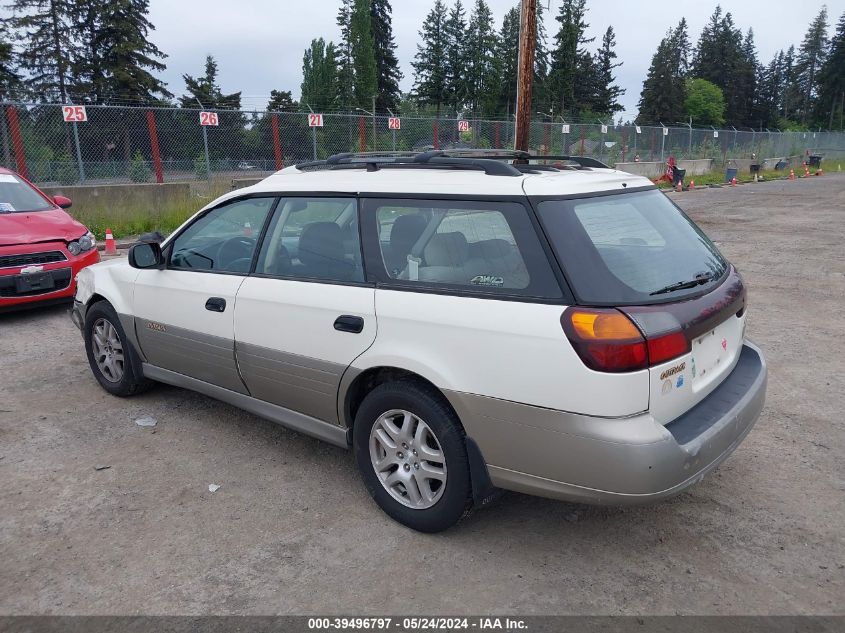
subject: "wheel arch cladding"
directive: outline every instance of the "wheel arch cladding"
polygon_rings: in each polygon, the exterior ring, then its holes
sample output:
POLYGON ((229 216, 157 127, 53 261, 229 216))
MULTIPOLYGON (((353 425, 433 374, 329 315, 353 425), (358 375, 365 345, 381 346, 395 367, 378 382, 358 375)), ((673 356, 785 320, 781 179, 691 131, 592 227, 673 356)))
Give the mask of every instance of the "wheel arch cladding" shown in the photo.
POLYGON ((344 396, 342 421, 349 431, 350 438, 357 411, 367 394, 380 385, 390 382, 411 381, 435 393, 451 411, 459 423, 463 432, 470 468, 473 501, 476 506, 482 506, 494 500, 498 495, 498 491, 491 482, 484 458, 476 442, 468 436, 460 417, 449 399, 434 383, 419 374, 405 369, 389 366, 370 367, 356 376, 347 389, 344 396))

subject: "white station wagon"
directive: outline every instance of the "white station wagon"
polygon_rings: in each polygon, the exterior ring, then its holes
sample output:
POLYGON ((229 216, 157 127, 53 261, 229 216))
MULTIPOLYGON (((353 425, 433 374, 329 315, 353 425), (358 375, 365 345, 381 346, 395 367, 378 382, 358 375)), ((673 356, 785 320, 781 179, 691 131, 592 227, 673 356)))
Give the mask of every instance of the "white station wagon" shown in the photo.
POLYGON ((741 276, 691 220, 646 179, 609 169, 590 159, 503 152, 480 157, 434 151, 412 155, 345 154, 285 169, 253 186, 226 194, 200 211, 162 243, 136 243, 126 260, 111 260, 81 271, 72 316, 82 331, 92 372, 104 389, 117 396, 134 395, 156 381, 191 389, 339 446, 352 448, 368 491, 384 511, 403 524, 427 533, 445 529, 504 489, 581 502, 613 505, 654 501, 684 491, 723 461, 748 434, 764 405, 767 371, 761 351, 745 339, 746 292, 741 276))

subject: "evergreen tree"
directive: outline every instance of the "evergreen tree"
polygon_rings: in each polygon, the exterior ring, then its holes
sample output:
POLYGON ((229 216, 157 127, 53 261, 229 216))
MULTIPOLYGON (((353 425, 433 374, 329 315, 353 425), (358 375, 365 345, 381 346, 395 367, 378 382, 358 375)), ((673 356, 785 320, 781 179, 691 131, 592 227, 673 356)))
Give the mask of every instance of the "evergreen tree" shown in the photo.
POLYGON ((76 17, 77 31, 82 35, 83 47, 73 65, 76 92, 93 103, 130 104, 153 103, 172 96, 163 83, 149 71, 163 71, 166 67, 160 60, 166 56, 148 39, 149 32, 156 28, 148 21, 149 0, 90 0, 79 5, 76 17))
POLYGON ((595 71, 590 54, 582 47, 586 44, 592 42, 594 38, 585 38, 584 34, 588 26, 584 21, 586 10, 586 0, 564 0, 556 20, 560 25, 555 38, 555 48, 551 51, 550 87, 557 101, 555 110, 563 114, 575 112, 590 104, 576 101, 576 86, 581 94, 589 93, 595 85, 595 71), (588 90, 583 89, 589 86, 588 90))
POLYGON ((758 87, 753 110, 753 119, 761 121, 762 127, 775 127, 777 120, 780 115, 780 104, 782 99, 783 71, 784 52, 780 50, 765 68, 761 67, 758 76, 757 83, 758 87))
POLYGON ((321 38, 312 40, 310 47, 305 50, 303 58, 303 79, 301 87, 301 103, 318 112, 322 112, 334 109, 337 105, 338 91, 338 73, 337 52, 332 42, 327 43, 321 38))
POLYGON ((476 0, 469 22, 466 44, 467 105, 476 116, 490 114, 495 110, 499 79, 496 72, 495 54, 496 50, 496 36, 492 11, 484 0, 476 0))
POLYGON ((615 36, 612 26, 609 26, 602 39, 602 44, 595 58, 598 80, 594 108, 595 113, 612 114, 624 109, 618 102, 618 98, 626 92, 615 84, 614 69, 621 66, 621 62, 613 62, 618 57, 614 50, 615 42, 615 36))
POLYGON ((270 99, 266 108, 268 111, 279 112, 296 112, 299 108, 299 103, 293 99, 291 91, 277 90, 273 89, 270 93, 270 99))
POLYGON ((737 93, 738 102, 736 116, 748 125, 763 127, 763 121, 756 116, 754 107, 758 85, 759 63, 754 42, 753 30, 749 28, 742 45, 742 54, 737 64, 735 80, 738 84, 737 93))
POLYGON ((468 85, 466 77, 467 31, 466 13, 461 0, 455 0, 455 4, 449 12, 445 27, 447 41, 446 60, 447 68, 446 91, 448 96, 447 105, 457 114, 462 108, 468 96, 468 85))
POLYGON ((797 67, 795 61, 795 48, 791 44, 784 56, 782 69, 781 104, 781 117, 786 120, 797 120, 801 94, 798 84, 797 67))
POLYGON ((801 93, 800 120, 804 124, 808 123, 814 107, 814 102, 817 92, 819 71, 823 66, 827 51, 827 9, 823 6, 816 17, 811 23, 799 49, 796 65, 797 78, 801 93))
POLYGON ((373 97, 377 96, 378 82, 371 17, 370 16, 370 0, 354 0, 350 21, 350 35, 352 59, 354 74, 353 90, 354 104, 358 107, 369 109, 373 107, 372 102, 373 97))
MULTIPOLYGON (((547 46, 547 33, 544 21, 544 7, 542 2, 537 2, 537 16, 536 21, 537 27, 534 60, 534 75, 532 101, 538 111, 551 111, 556 100, 552 98, 549 82, 549 52, 547 46)), ((519 23, 517 19, 517 34, 519 29, 519 23)), ((517 18, 520 12, 517 8, 517 18)), ((514 53, 518 55, 518 50, 514 53)))
POLYGON ((377 95, 376 109, 383 112, 389 109, 395 112, 399 106, 400 93, 399 82, 403 76, 399 68, 398 60, 395 53, 396 45, 392 30, 391 6, 389 0, 370 0, 370 12, 377 79, 377 95))
POLYGON ((181 108, 197 108, 200 103, 203 109, 210 110, 241 109, 241 91, 230 94, 223 94, 217 80, 218 66, 213 57, 209 55, 206 59, 204 76, 195 78, 187 74, 182 75, 188 93, 180 98, 181 108))
POLYGON ((27 73, 27 86, 37 98, 48 101, 57 99, 65 103, 71 87, 70 75, 73 62, 77 55, 78 47, 74 37, 74 14, 76 3, 72 0, 14 0, 8 7, 13 11, 12 16, 6 19, 6 24, 16 32, 23 44, 19 57, 21 66, 27 73))
POLYGON ((670 29, 660 43, 651 63, 641 94, 637 122, 643 124, 655 124, 659 122, 671 122, 678 121, 685 115, 683 106, 686 96, 685 81, 687 77, 688 39, 686 22, 683 18, 675 29, 670 29))
POLYGON ((336 21, 341 30, 341 42, 338 48, 337 62, 338 72, 338 101, 341 107, 350 107, 354 100, 354 73, 352 53, 351 20, 354 4, 354 0, 341 0, 341 5, 339 9, 336 21))
POLYGON ((8 33, 0 25, 0 100, 6 100, 12 98, 21 87, 21 78, 18 71, 17 63, 12 44, 8 40, 8 33))
POLYGON ((447 51, 449 44, 446 28, 447 19, 447 9, 442 0, 435 0, 434 6, 428 14, 419 33, 420 39, 414 61, 412 63, 415 75, 414 91, 419 101, 424 104, 430 104, 436 106, 436 114, 439 118, 441 107, 448 102, 448 84, 449 80, 447 51))
POLYGON ((818 120, 822 121, 826 119, 828 128, 843 130, 843 119, 845 119, 845 11, 839 20, 835 34, 831 40, 827 58, 819 74, 818 120), (835 124, 838 118, 838 126, 835 124))
MULTIPOLYGON (((520 11, 516 8, 512 8, 505 14, 496 45, 495 60, 500 81, 496 112, 501 113, 510 111, 513 107, 516 99, 517 85, 520 11)), ((538 87, 535 81, 534 88, 538 87)))

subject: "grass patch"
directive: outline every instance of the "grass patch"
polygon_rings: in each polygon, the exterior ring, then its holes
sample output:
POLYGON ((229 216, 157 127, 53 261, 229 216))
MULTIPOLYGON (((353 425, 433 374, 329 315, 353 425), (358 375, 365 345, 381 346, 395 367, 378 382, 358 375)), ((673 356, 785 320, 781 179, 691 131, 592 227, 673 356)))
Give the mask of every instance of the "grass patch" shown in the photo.
POLYGON ((158 231, 165 235, 171 233, 187 219, 208 203, 231 188, 223 184, 213 186, 207 195, 192 194, 188 191, 181 194, 172 196, 154 208, 147 206, 135 206, 131 203, 118 207, 110 203, 99 204, 95 201, 73 209, 73 216, 88 227, 96 236, 98 240, 104 240, 106 228, 111 229, 115 238, 133 237, 146 232, 158 231))
MULTIPOLYGON (((684 187, 688 186, 690 181, 694 181, 696 187, 717 184, 725 185, 730 184, 725 181, 725 169, 716 171, 712 171, 706 174, 691 176, 687 175, 684 179, 684 187)), ((789 177, 789 168, 782 170, 763 170, 759 172, 759 179, 763 181, 783 179, 789 177)), ((737 183, 748 183, 753 182, 753 175, 747 171, 743 172, 741 170, 737 175, 737 183)), ((671 188, 671 183, 663 182, 658 185, 661 188, 671 188)), ((795 170, 796 179, 804 173, 802 168, 795 170)))

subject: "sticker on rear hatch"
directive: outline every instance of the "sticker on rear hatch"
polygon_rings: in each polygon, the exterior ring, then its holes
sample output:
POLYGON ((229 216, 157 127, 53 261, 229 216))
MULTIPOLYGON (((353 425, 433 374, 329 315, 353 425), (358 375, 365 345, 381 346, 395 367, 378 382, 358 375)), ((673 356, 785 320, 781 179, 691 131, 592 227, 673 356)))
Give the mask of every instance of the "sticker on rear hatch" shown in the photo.
POLYGON ((10 203, 4 202, 0 202, 0 213, 12 213, 16 211, 15 207, 10 203))
POLYGON ((17 178, 10 174, 0 174, 0 183, 10 183, 17 184, 20 182, 17 178))

